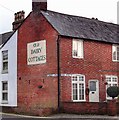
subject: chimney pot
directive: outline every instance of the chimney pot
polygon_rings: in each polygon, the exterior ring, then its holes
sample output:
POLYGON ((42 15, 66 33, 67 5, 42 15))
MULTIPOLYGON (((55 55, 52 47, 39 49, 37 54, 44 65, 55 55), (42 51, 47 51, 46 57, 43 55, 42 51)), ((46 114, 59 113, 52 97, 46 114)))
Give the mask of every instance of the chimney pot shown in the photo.
POLYGON ((20 26, 23 21, 25 17, 25 13, 22 9, 22 11, 20 11, 14 14, 14 22, 12 23, 13 27, 13 30, 15 30, 20 26))

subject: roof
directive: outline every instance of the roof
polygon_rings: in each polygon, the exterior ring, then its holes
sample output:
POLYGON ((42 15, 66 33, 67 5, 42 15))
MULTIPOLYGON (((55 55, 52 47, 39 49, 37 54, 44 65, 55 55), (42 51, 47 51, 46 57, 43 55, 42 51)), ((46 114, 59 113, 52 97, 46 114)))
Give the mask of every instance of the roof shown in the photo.
POLYGON ((13 31, 9 31, 11 32, 5 32, 7 33, 0 34, 0 45, 1 45, 7 42, 7 41, 13 33, 13 31))
POLYGON ((91 19, 83 17, 68 15, 55 12, 51 11, 41 11, 41 12, 43 15, 53 27, 57 30, 60 35, 72 37, 77 38, 87 39, 99 41, 104 42, 115 43, 119 43, 119 25, 111 23, 109 23, 101 21, 95 19, 91 19))

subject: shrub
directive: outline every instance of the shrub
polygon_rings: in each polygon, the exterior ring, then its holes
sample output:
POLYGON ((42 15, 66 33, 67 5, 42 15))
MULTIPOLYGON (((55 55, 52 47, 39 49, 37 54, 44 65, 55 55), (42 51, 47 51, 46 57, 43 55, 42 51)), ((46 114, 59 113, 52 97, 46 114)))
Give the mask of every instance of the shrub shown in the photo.
POLYGON ((112 87, 108 87, 107 92, 108 95, 113 98, 113 99, 119 95, 119 87, 115 86, 110 86, 112 87))

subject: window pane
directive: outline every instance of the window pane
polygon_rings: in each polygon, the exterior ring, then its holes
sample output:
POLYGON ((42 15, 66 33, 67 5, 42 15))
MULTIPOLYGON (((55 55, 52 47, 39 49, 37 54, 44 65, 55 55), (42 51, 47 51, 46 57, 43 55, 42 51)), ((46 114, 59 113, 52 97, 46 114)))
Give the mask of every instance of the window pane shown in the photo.
POLYGON ((112 85, 110 84, 106 85, 109 87, 112 85))
POLYGON ((107 77, 106 80, 107 82, 111 82, 111 77, 107 77))
POLYGON ((117 78, 115 77, 113 77, 112 80, 112 82, 117 82, 117 78))
POLYGON ((3 85, 2 90, 8 90, 8 83, 7 82, 3 82, 3 85))
POLYGON ((73 56, 78 56, 78 54, 77 50, 73 50, 73 56))
POLYGON ((117 46, 117 60, 119 60, 119 46, 117 46))
POLYGON ((119 60, 119 46, 115 45, 113 47, 113 60, 117 60, 115 61, 119 60))
POLYGON ((2 99, 3 101, 7 101, 8 99, 8 93, 3 93, 2 99))
POLYGON ((116 51, 116 46, 111 47, 113 48, 113 60, 116 60, 116 56, 117 52, 116 53, 117 49, 116 51))
POLYGON ((83 46, 82 41, 77 39, 78 40, 73 40, 73 48, 72 53, 73 51, 73 56, 76 57, 82 58, 83 56, 83 46))
POLYGON ((3 62, 3 70, 8 70, 8 62, 3 62))
POLYGON ((117 60, 119 60, 119 50, 117 53, 117 60))
POLYGON ((8 82, 7 81, 3 81, 2 84, 2 99, 3 101, 7 101, 8 99, 8 82))
POLYGON ((3 60, 7 60, 8 58, 8 51, 4 51, 2 52, 3 54, 3 60))
POLYGON ((83 50, 82 41, 78 41, 77 45, 78 43, 78 56, 81 57, 83 56, 82 53, 83 50))
POLYGON ((79 76, 79 81, 83 81, 84 79, 84 77, 83 76, 79 76))
POLYGON ((84 100, 84 84, 79 84, 79 100, 84 100))
POLYGON ((96 82, 94 81, 90 81, 90 91, 96 91, 96 82))
POLYGON ((117 51, 113 52, 113 60, 116 60, 116 52, 117 51))
POLYGON ((78 100, 77 93, 77 84, 73 84, 73 100, 78 100))
POLYGON ((76 40, 73 40, 73 56, 78 56, 78 53, 77 42, 76 40))
POLYGON ((8 51, 3 51, 2 54, 3 57, 2 60, 3 58, 2 63, 3 61, 2 65, 2 69, 3 71, 7 71, 8 69, 8 51))
POLYGON ((113 84, 112 86, 117 86, 117 84, 113 84))
POLYGON ((77 76, 74 76, 72 77, 73 81, 77 81, 77 76))

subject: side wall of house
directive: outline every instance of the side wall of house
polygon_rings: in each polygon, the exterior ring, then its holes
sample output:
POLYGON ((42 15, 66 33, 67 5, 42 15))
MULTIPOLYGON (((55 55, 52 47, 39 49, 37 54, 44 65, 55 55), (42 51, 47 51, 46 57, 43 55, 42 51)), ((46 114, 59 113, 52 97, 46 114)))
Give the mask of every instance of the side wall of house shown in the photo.
POLYGON ((17 30, 14 34, 9 40, 0 50, 0 105, 3 106, 9 106, 14 107, 12 106, 17 106, 17 30), (8 102, 6 103, 2 103, 2 82, 4 81, 8 83, 8 102), (2 70, 3 65, 2 62, 3 64, 2 55, 2 51, 6 51, 7 49, 8 53, 8 73, 3 73, 2 70))
POLYGON ((57 33, 52 27, 40 13, 31 13, 24 23, 23 24, 19 29, 18 34, 18 70, 17 68, 18 74, 18 108, 16 108, 16 111, 19 112, 37 115, 46 115, 51 113, 57 110, 58 96, 58 88, 57 77, 50 77, 50 74, 57 74, 57 43, 56 45, 57 37, 57 33), (46 63, 34 65, 27 65, 27 44, 32 42, 41 41, 46 39, 46 63))

